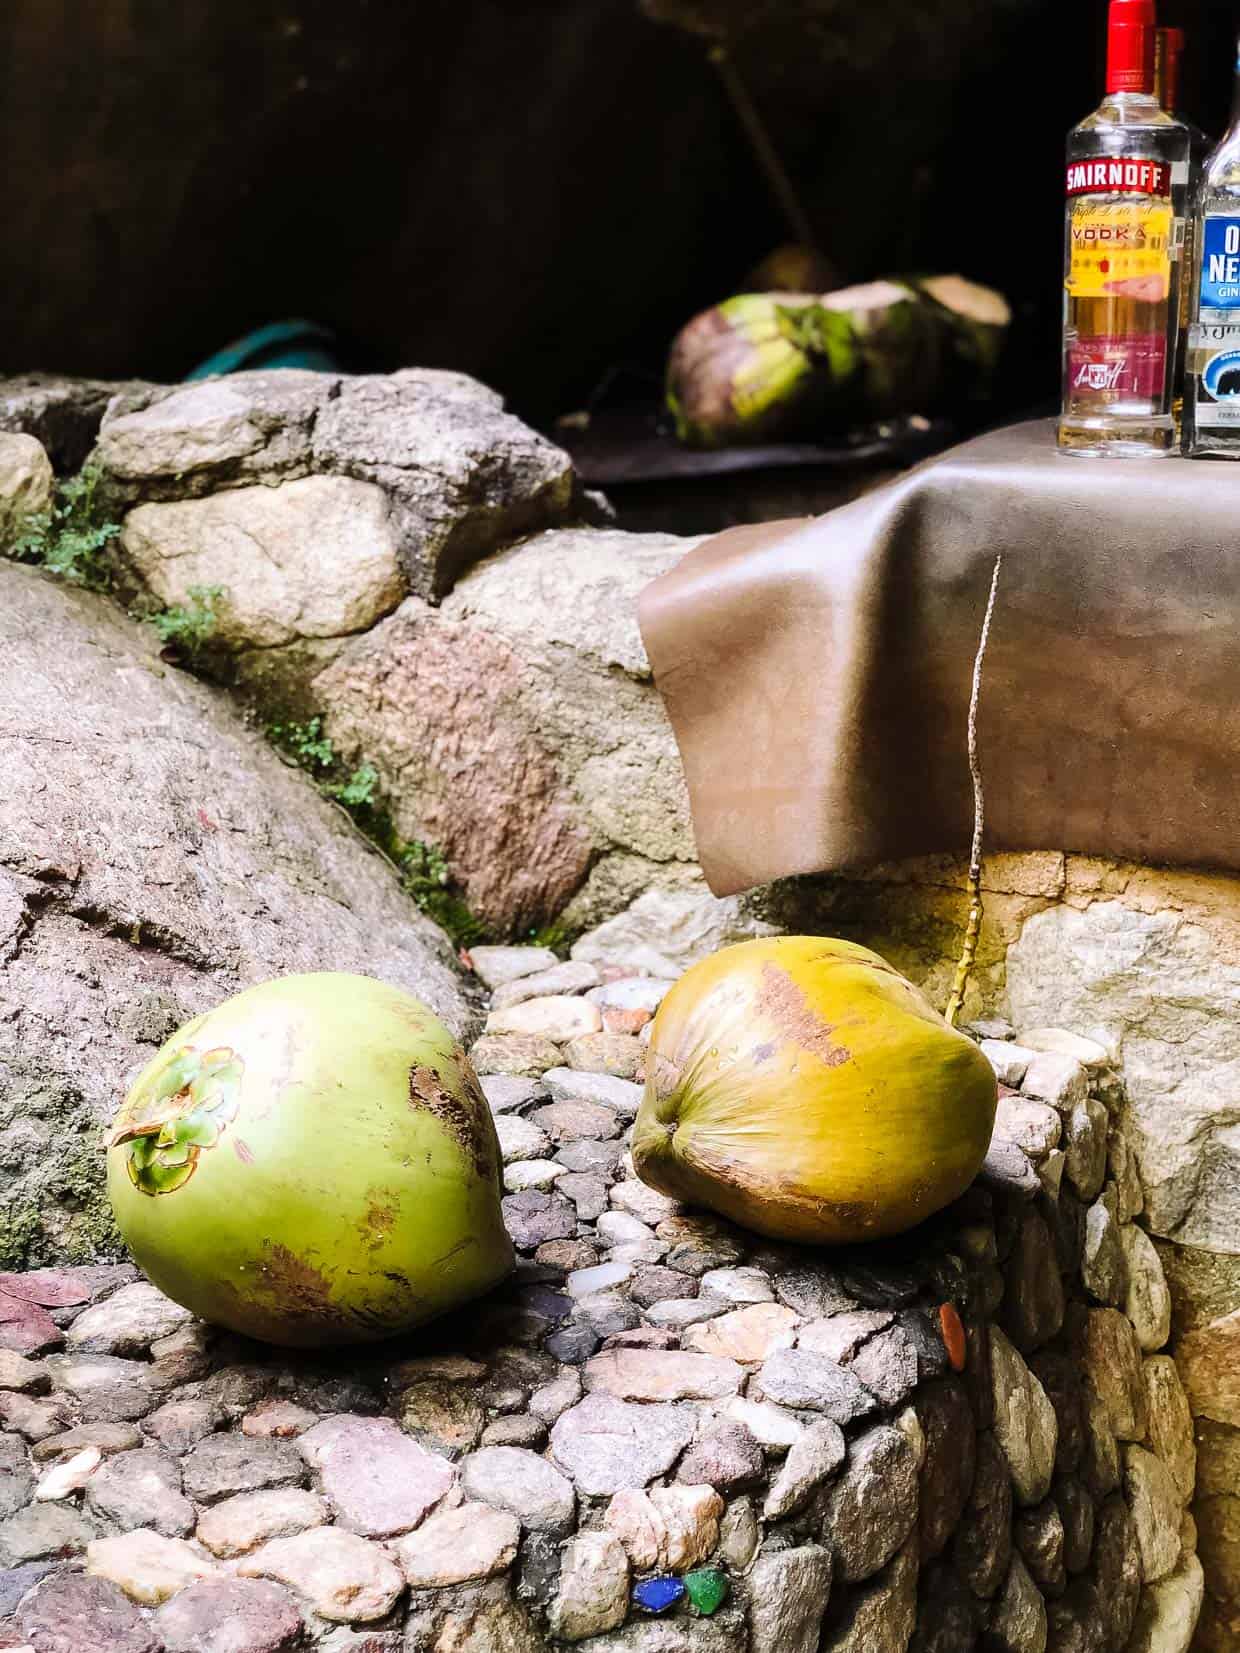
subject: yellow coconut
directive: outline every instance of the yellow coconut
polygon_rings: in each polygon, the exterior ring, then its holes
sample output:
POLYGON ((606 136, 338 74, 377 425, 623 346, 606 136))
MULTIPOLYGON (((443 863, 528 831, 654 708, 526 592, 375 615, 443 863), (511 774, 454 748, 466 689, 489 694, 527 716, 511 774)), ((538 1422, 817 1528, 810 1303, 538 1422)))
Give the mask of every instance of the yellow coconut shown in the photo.
POLYGON ((766 1236, 809 1243, 849 1243, 904 1232, 955 1199, 976 1176, 989 1145, 997 1101, 996 1076, 974 1042, 948 1026, 917 988, 872 951, 844 941, 819 937, 778 937, 733 945, 690 969, 664 999, 653 1025, 646 1088, 634 1131, 633 1158, 640 1178, 665 1194, 710 1209, 766 1236))

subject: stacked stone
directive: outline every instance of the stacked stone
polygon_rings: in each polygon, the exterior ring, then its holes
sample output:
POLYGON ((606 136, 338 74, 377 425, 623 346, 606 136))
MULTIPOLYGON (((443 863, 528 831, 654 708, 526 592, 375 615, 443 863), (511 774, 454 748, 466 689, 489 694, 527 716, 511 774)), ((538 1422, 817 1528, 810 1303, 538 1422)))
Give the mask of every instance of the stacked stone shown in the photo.
POLYGON ((265 727, 316 718, 342 767, 370 767, 397 835, 436 846, 472 911, 494 935, 521 934, 557 918, 577 898, 566 922, 579 930, 614 914, 654 883, 696 878, 687 796, 672 734, 650 675, 636 621, 636 594, 696 543, 667 534, 631 535, 581 525, 608 517, 606 505, 584 493, 568 455, 505 411, 497 393, 457 372, 410 369, 388 376, 347 376, 274 368, 177 386, 117 385, 111 398, 97 382, 0 380, 0 556, 51 499, 53 458, 58 470, 85 457, 99 480, 95 514, 121 529, 110 548, 117 595, 141 611, 193 606, 214 591, 209 647, 195 657, 196 668, 232 686, 265 727))
POLYGON ((0 1646, 44 1653, 289 1653, 310 1644, 336 1653, 528 1653, 563 1645, 603 1653, 1184 1653, 1202 1596, 1188 1504, 1195 1474, 1191 1419, 1172 1361, 1157 1352, 1168 1332, 1167 1287, 1141 1228, 1136 1176, 1110 1121, 1119 1088, 1100 1047, 1053 1031, 977 1028, 1003 1084, 997 1132, 982 1178, 954 1207, 904 1241, 830 1253, 778 1246, 664 1198, 635 1179, 626 1146, 651 1017, 668 983, 528 949, 478 949, 473 962, 493 993, 490 1028, 474 1048, 505 1157, 505 1214, 520 1260, 507 1288, 398 1344, 322 1357, 271 1350, 203 1326, 127 1268, 41 1270, 0 1280, 0 1646))
MULTIPOLYGON (((1196 1475, 1192 1418, 1173 1360, 1160 1353, 1170 1334, 1171 1300, 1157 1252, 1138 1223, 1143 1199, 1134 1159, 1117 1125, 1123 1094, 1103 1046, 1057 1029, 1034 1029, 1016 1039, 1007 1024, 977 1028, 1000 1081, 999 1114, 984 1179, 1011 1192, 997 1204, 993 1233, 995 1322, 989 1329, 995 1410, 991 1429, 1012 1470, 1015 1558, 998 1612, 1027 1611, 1038 1621, 1046 1610, 1046 1646, 1054 1653, 1110 1648, 1138 1653, 1183 1653, 1193 1638, 1204 1587, 1189 1504, 1196 1475), (1023 1169, 1011 1146, 1019 1146, 1028 1163, 1023 1169), (1021 1468, 1021 1439, 1031 1450, 1021 1468)), ((1040 1646, 1040 1632, 1023 1641, 1010 1634, 1002 1647, 1040 1646)), ((993 1237, 985 1232, 966 1241, 989 1256, 993 1237)))

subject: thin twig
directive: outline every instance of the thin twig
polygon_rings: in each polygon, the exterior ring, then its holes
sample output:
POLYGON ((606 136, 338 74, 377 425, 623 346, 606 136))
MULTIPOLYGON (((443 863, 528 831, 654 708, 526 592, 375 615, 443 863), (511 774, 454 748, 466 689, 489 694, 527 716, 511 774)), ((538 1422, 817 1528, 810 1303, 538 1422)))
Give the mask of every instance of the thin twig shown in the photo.
POLYGON ((718 73, 766 180, 795 240, 818 252, 817 240, 812 225, 761 115, 726 46, 720 42, 709 49, 708 56, 718 73))
POLYGON ((995 605, 1002 560, 1002 553, 996 556, 973 672, 968 717, 968 760, 974 799, 974 819, 968 879, 969 907, 964 938, 952 990, 944 1017, 950 1027, 957 1025, 976 955, 983 913, 981 888, 982 854, 985 808, 983 784, 978 752, 977 723, 983 669, 995 605))

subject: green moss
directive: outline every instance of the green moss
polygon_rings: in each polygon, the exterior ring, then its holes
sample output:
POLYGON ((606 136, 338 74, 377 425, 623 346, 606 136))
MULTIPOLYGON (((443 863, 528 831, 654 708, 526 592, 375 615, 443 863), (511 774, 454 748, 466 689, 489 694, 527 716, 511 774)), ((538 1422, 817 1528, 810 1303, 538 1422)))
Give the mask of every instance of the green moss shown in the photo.
POLYGON ((76 475, 57 483, 50 510, 28 515, 9 553, 14 559, 40 566, 60 579, 95 590, 110 590, 113 576, 107 547, 121 532, 120 524, 110 519, 97 494, 104 476, 97 466, 87 465, 76 475))
POLYGON ((27 1178, 0 1203, 0 1269, 22 1269, 59 1264, 90 1263, 126 1255, 107 1200, 103 1157, 93 1132, 73 1140, 63 1159, 43 1178, 27 1178))
POLYGON ((113 1222, 108 1201, 99 1122, 76 1084, 28 1057, 10 1051, 0 1065, 0 1137, 18 1120, 34 1132, 41 1149, 8 1159, 0 1167, 0 1268, 27 1268, 64 1263, 84 1263, 125 1256, 124 1248, 113 1222))
POLYGON ((214 633, 217 625, 216 601, 224 595, 224 588, 216 586, 193 586, 188 589, 189 604, 171 606, 147 616, 148 622, 156 632, 162 644, 191 663, 195 662, 214 633))
POLYGON ((92 1261, 101 1258, 116 1260, 125 1258, 128 1253, 113 1216, 110 1205, 105 1202, 95 1204, 81 1213, 71 1226, 60 1254, 76 1263, 92 1261))
POLYGON ((16 1270, 29 1266, 29 1260, 43 1234, 43 1228, 37 1211, 10 1199, 0 1203, 0 1271, 16 1270))
POLYGON ((400 844, 394 857, 400 870, 402 885, 420 909, 437 922, 460 948, 479 945, 487 939, 486 927, 470 910, 466 902, 452 889, 450 875, 442 853, 435 846, 415 841, 400 844))
POLYGON ((124 1249, 106 1197, 105 1160, 101 1138, 96 1130, 91 1130, 76 1139, 69 1147, 64 1161, 48 1184, 71 1214, 67 1232, 62 1241, 63 1251, 72 1261, 82 1261, 102 1254, 117 1255, 124 1249))
POLYGON ((317 715, 305 722, 291 721, 269 724, 266 731, 269 740, 311 774, 330 769, 335 764, 335 754, 332 740, 322 733, 322 717, 317 715))
POLYGON ((378 793, 378 774, 372 765, 366 763, 353 770, 343 781, 323 784, 323 791, 360 818, 362 812, 375 810, 378 793))
POLYGON ((459 948, 477 945, 488 939, 487 929, 454 887, 445 858, 438 846, 400 836, 382 796, 379 774, 375 766, 365 760, 349 771, 340 761, 330 737, 324 733, 322 714, 303 722, 288 720, 267 725, 267 734, 272 743, 309 774, 321 792, 346 810, 360 829, 395 865, 403 888, 418 907, 438 924, 459 948))
POLYGON ((530 946, 547 948, 563 956, 567 955, 580 930, 557 919, 529 930, 524 940, 530 946))

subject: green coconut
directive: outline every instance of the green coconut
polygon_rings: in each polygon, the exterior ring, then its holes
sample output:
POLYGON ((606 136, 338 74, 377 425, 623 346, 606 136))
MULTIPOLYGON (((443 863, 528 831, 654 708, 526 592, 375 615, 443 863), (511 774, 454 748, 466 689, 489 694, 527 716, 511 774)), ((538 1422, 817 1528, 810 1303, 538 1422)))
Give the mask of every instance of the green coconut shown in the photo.
POLYGON ((820 409, 824 384, 809 354, 796 342, 778 294, 743 294, 729 299, 694 318, 678 333, 669 358, 666 387, 668 408, 674 416, 678 438, 688 445, 706 448, 776 440, 815 418, 820 409))
POLYGON ((1005 297, 995 290, 968 281, 958 275, 918 278, 914 285, 945 317, 949 331, 953 392, 965 398, 983 399, 991 393, 996 378, 1012 320, 1012 311, 1005 297))
POLYGON ((819 353, 830 363, 837 382, 841 382, 837 363, 841 338, 848 343, 847 363, 859 357, 860 371, 854 383, 865 408, 875 418, 923 411, 941 399, 944 328, 934 311, 913 288, 901 282, 880 280, 826 294, 806 314, 806 338, 816 340, 819 353))
POLYGON ((667 400, 680 440, 692 446, 713 447, 798 438, 816 440, 860 422, 934 410, 988 395, 1012 315, 1003 295, 954 275, 906 280, 880 280, 828 293, 753 292, 730 299, 697 316, 676 336, 667 365, 667 400))
POLYGON ((250 989, 181 1027, 142 1072, 118 1112, 108 1139, 108 1190, 118 1225, 137 1262, 162 1291, 207 1320, 274 1344, 306 1346, 374 1341, 416 1326, 489 1290, 512 1269, 514 1255, 500 1215, 500 1157, 492 1118, 467 1055, 431 1009, 403 991, 366 977, 324 972, 280 978, 250 989))

